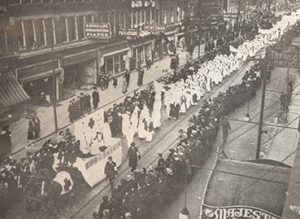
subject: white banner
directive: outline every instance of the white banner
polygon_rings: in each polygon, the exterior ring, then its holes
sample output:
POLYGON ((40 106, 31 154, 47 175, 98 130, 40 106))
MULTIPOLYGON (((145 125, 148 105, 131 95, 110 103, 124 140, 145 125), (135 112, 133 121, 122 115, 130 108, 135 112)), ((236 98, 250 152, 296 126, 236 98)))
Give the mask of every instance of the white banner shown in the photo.
POLYGON ((121 140, 119 139, 114 138, 115 143, 106 149, 104 153, 99 154, 90 158, 77 158, 76 162, 74 163, 74 167, 77 167, 78 169, 82 174, 86 182, 92 187, 106 178, 106 176, 104 172, 105 165, 107 161, 107 159, 110 155, 112 157, 114 162, 116 162, 117 166, 120 166, 122 162, 122 149, 121 140))

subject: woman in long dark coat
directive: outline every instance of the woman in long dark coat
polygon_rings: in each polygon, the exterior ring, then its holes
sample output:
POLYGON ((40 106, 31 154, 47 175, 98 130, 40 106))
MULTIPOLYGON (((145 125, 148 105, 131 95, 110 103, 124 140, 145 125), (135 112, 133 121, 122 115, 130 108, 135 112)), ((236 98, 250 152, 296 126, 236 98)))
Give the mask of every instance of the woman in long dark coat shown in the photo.
POLYGON ((27 136, 27 140, 30 141, 34 139, 34 124, 31 118, 28 123, 28 129, 27 136))
POLYGON ((139 158, 140 160, 140 155, 137 148, 136 149, 135 144, 136 143, 132 142, 130 148, 129 147, 127 155, 129 162, 129 167, 130 167, 132 172, 134 172, 137 166, 138 160, 139 158))

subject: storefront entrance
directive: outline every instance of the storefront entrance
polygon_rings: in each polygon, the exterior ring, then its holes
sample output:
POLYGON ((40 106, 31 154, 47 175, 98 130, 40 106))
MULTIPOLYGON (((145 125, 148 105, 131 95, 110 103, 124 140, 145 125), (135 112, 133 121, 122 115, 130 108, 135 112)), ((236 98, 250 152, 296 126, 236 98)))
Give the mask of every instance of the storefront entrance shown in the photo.
POLYGON ((41 78, 30 81, 27 81, 23 82, 23 88, 30 97, 31 101, 31 103, 35 105, 39 105, 43 106, 44 105, 48 105, 53 101, 54 97, 54 90, 53 92, 54 86, 53 87, 54 80, 53 76, 49 76, 47 77, 41 78))
POLYGON ((92 60, 85 61, 77 63, 72 65, 64 66, 64 74, 61 92, 62 98, 63 99, 65 99, 73 96, 78 94, 78 90, 86 89, 90 89, 90 88, 95 86, 97 79, 97 66, 96 59, 92 59, 92 60))

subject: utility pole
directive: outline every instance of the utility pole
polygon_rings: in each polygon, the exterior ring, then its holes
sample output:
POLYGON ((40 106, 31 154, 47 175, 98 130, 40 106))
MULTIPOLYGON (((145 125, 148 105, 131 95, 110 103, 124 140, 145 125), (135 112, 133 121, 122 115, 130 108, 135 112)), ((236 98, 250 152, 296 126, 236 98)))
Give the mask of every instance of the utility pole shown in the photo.
POLYGON ((261 98, 260 113, 259 126, 258 131, 257 144, 256 159, 259 159, 260 156, 262 132, 263 123, 264 113, 265 98, 266 86, 265 74, 266 69, 264 68, 266 68, 265 64, 262 65, 264 65, 262 70, 261 79, 262 91, 261 98))
POLYGON ((54 117, 55 132, 59 131, 58 130, 57 113, 56 107, 57 97, 57 82, 56 78, 57 79, 55 71, 55 59, 54 50, 54 46, 53 43, 51 48, 52 56, 52 61, 53 67, 52 65, 53 77, 52 75, 53 79, 53 98, 52 102, 54 117))
MULTIPOLYGON (((200 52, 201 40, 202 37, 201 34, 202 36, 201 31, 201 27, 199 23, 198 28, 199 43, 198 50, 198 58, 200 58, 200 53, 201 51, 200 52)), ((200 24, 201 13, 200 15, 201 5, 201 0, 198 0, 198 15, 199 22, 200 24)))

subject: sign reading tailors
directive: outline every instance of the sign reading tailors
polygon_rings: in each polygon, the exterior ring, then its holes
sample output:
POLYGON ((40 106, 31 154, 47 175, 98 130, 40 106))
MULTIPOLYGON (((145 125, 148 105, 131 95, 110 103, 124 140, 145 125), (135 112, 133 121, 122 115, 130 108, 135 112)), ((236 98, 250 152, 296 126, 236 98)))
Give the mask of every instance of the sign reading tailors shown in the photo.
POLYGON ((109 23, 86 23, 85 26, 85 30, 86 36, 87 38, 98 39, 107 39, 111 38, 111 28, 109 23))
POLYGON ((134 29, 120 29, 118 33, 119 33, 120 36, 124 36, 137 37, 139 36, 138 30, 134 29))
POLYGON ((280 219, 280 217, 276 215, 265 210, 259 209, 259 208, 244 206, 234 206, 216 207, 203 204, 203 211, 202 218, 207 219, 280 219))

